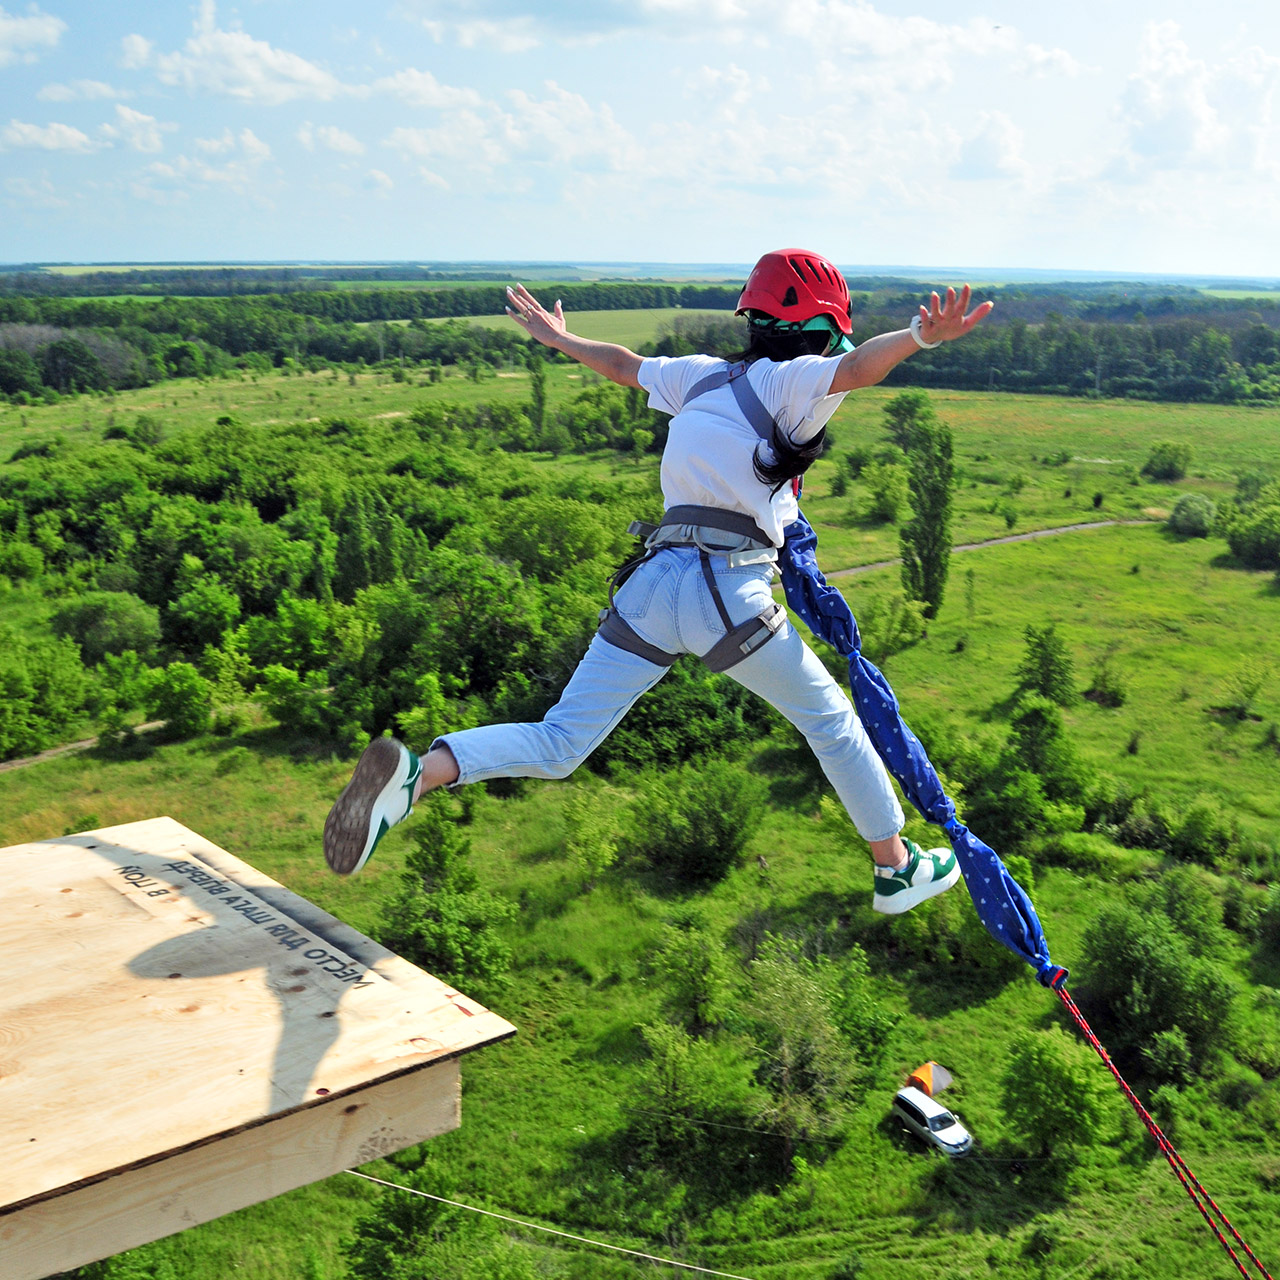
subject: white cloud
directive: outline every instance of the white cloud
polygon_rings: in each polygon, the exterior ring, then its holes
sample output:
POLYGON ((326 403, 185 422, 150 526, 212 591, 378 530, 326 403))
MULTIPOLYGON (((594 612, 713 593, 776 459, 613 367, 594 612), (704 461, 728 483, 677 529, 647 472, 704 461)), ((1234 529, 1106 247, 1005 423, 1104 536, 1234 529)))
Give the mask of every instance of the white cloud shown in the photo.
POLYGON ((62 19, 42 12, 33 4, 25 16, 12 15, 0 6, 0 67, 19 60, 30 62, 36 60, 39 48, 51 48, 57 45, 67 25, 62 19))
POLYGON ((53 151, 67 151, 86 152, 92 149, 93 145, 89 137, 80 130, 62 123, 53 123, 43 126, 14 120, 0 132, 0 147, 11 148, 32 148, 53 151))
POLYGON ((163 133, 175 130, 178 125, 167 122, 158 122, 156 118, 117 103, 115 124, 103 124, 100 131, 107 138, 122 141, 132 149, 146 153, 154 153, 163 150, 163 133))
POLYGON ((722 111, 745 104, 754 96, 768 92, 770 86, 767 78, 755 76, 730 61, 724 68, 705 65, 687 79, 686 90, 689 95, 711 100, 722 111))
POLYGON ((256 39, 241 30, 223 30, 216 25, 216 7, 211 0, 203 0, 194 32, 180 51, 147 55, 162 83, 196 92, 223 94, 247 102, 274 105, 305 98, 329 100, 344 92, 344 86, 330 73, 298 55, 256 39))
POLYGON ((1137 180, 1152 173, 1195 170, 1280 177, 1280 133, 1277 129, 1277 107, 1280 103, 1280 59, 1256 47, 1244 48, 1216 62, 1194 55, 1177 22, 1150 23, 1144 31, 1136 71, 1129 77, 1118 111, 1125 139, 1109 170, 1113 176, 1137 180))
POLYGON ((961 179, 1023 179, 1030 176, 1031 168, 1023 156, 1024 134, 1008 116, 1001 112, 983 112, 978 117, 977 130, 964 141, 952 176, 961 179))
POLYGON ((538 24, 532 16, 521 16, 516 18, 496 20, 480 19, 465 21, 442 21, 423 19, 422 26, 437 43, 451 42, 466 48, 490 48, 503 53, 521 53, 540 46, 543 41, 537 33, 538 24))
POLYGON ((1193 58, 1176 22, 1162 22, 1148 25, 1140 52, 1138 69, 1130 78, 1124 97, 1122 113, 1128 127, 1129 148, 1138 156, 1160 167, 1175 165, 1193 157, 1205 158, 1213 154, 1227 141, 1227 132, 1209 99, 1212 74, 1206 62, 1193 58))
POLYGON ((122 66, 126 69, 139 69, 145 67, 150 61, 154 48, 153 42, 138 34, 130 34, 122 38, 120 61, 122 66))
POLYGON ((191 187, 225 188, 238 195, 265 202, 262 190, 263 165, 272 155, 271 147, 246 127, 235 135, 227 128, 220 137, 196 139, 195 146, 200 155, 179 155, 171 161, 153 161, 141 179, 134 184, 134 194, 139 198, 166 205, 184 197, 191 187))
POLYGON ((67 207, 70 202, 58 194, 47 174, 43 174, 37 179, 21 178, 12 178, 4 182, 9 204, 26 209, 40 208, 47 209, 67 207))
POLYGON ((394 188, 395 184, 391 177, 383 171, 378 169, 369 169, 364 184, 367 189, 371 189, 382 195, 389 194, 394 188))
POLYGON ((382 78, 374 82, 372 88, 377 91, 388 93, 413 106, 441 109, 462 106, 478 106, 482 100, 478 93, 468 88, 457 88, 440 83, 432 73, 407 67, 392 76, 382 78))
POLYGON ((559 188, 581 190, 592 175, 627 169, 638 172, 646 167, 639 143, 616 122, 608 105, 593 106, 584 99, 548 81, 541 97, 519 90, 509 91, 510 111, 497 102, 443 112, 439 122, 428 127, 398 126, 383 140, 383 146, 398 153, 405 161, 418 164, 421 177, 436 186, 452 186, 451 175, 463 176, 474 189, 527 188, 534 180, 554 182, 559 188))
POLYGON ((80 79, 67 84, 55 83, 47 85, 40 89, 36 95, 39 100, 63 102, 79 100, 89 100, 112 99, 125 96, 110 85, 101 81, 80 79))
POLYGON ((363 155, 366 149, 363 143, 349 133, 334 126, 322 126, 314 127, 308 121, 299 130, 297 135, 299 140, 308 151, 315 150, 317 146, 340 154, 355 155, 363 155))

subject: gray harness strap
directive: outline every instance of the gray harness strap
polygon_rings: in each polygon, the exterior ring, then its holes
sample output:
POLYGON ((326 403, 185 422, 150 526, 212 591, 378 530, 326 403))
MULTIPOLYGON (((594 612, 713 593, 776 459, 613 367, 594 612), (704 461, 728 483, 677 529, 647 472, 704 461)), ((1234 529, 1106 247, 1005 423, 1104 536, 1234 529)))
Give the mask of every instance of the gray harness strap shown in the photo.
MULTIPOLYGON (((702 572, 726 634, 701 658, 714 673, 729 670, 775 636, 787 620, 784 607, 773 601, 759 614, 736 626, 732 623, 717 584, 706 548, 698 547, 702 572)), ((634 521, 628 532, 648 538, 663 526, 687 524, 722 530, 732 536, 750 538, 767 547, 773 544, 752 518, 739 512, 693 505, 668 508, 659 526, 634 521)), ((745 419, 762 440, 772 441, 778 428, 746 376, 748 365, 742 362, 711 374, 696 383, 684 400, 684 408, 701 395, 728 384, 745 419)), ((613 594, 629 574, 657 552, 655 547, 623 565, 611 583, 609 607, 602 611, 598 635, 607 642, 659 666, 670 667, 678 657, 646 642, 617 612, 612 603, 613 594)))
POLYGON ((744 361, 709 374, 691 388, 681 408, 686 407, 701 395, 728 384, 745 419, 762 440, 771 441, 776 430, 776 423, 763 404, 747 376, 748 364, 744 361))

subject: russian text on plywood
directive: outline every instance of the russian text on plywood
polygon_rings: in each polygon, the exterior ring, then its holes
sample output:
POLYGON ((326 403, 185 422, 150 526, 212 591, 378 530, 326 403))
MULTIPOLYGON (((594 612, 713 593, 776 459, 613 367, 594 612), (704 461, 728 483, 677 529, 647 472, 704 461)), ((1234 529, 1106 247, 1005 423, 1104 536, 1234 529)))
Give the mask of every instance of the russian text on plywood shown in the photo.
POLYGON ((458 1056, 513 1034, 511 1024, 351 929, 170 818, 159 819, 0 850, 8 906, 0 922, 0 950, 13 976, 0 992, 0 1141, 8 1156, 0 1165, 0 1246, 6 1278, 29 1280, 134 1246, 456 1127, 459 1121, 458 1056))

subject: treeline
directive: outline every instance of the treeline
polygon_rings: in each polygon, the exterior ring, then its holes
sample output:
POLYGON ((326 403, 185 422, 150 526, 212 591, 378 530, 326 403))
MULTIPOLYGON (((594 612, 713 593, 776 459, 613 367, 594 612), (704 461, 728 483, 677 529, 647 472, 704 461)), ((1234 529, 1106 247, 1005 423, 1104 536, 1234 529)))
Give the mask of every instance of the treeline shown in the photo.
MULTIPOLYGON (((125 299, 100 300, 0 296, 0 393, 21 403, 47 395, 141 387, 169 377, 217 376, 237 368, 261 371, 293 361, 313 370, 332 366, 485 364, 494 368, 521 357, 524 340, 518 330, 496 331, 465 324, 427 324, 428 319, 474 315, 501 315, 506 300, 502 286, 437 290, 374 290, 216 299, 165 298, 154 302, 125 299)), ((557 292, 569 310, 731 306, 736 294, 716 286, 619 285, 558 285, 557 292)))
MULTIPOLYGON (((544 264, 512 264, 509 277, 497 275, 494 266, 444 269, 403 264, 385 264, 366 267, 338 266, 228 266, 192 264, 188 267, 150 267, 58 273, 26 266, 0 271, 0 295, 68 298, 142 296, 222 297, 330 290, 335 283, 365 286, 391 282, 422 285, 494 284, 495 280, 520 278, 523 266, 534 267, 532 275, 540 280, 548 274, 544 264)), ((566 268, 565 285, 549 284, 547 288, 569 288, 584 283, 573 279, 573 268, 566 268)), ((633 281, 603 281, 606 287, 633 281)), ((740 286, 734 286, 735 300, 740 286)))
MULTIPOLYGON (((506 300, 501 284, 451 288, 331 290, 221 298, 97 299, 0 295, 0 394, 23 401, 52 395, 143 386, 168 377, 217 376, 237 368, 259 371, 293 362, 307 368, 466 364, 496 367, 522 357, 520 333, 426 322, 443 318, 501 314, 506 300)), ((1000 303, 994 318, 965 340, 907 361, 890 375, 889 384, 1181 401, 1270 404, 1280 399, 1280 305, 1210 299, 1193 291, 1136 295, 1008 288, 994 292, 1000 303)), ((737 300, 737 286, 605 282, 548 286, 569 310, 681 308, 693 312, 727 312, 737 300)), ((855 340, 902 326, 919 302, 920 291, 855 293, 855 340)), ((654 349, 668 355, 695 349, 729 352, 743 346, 742 325, 725 317, 675 333, 654 349)))
MULTIPOLYGON (((1280 313, 1273 324, 1262 323, 1251 310, 1124 320, 1066 319, 1055 311, 1037 323, 1009 316, 1001 302, 996 313, 963 340, 917 354, 891 372, 885 385, 1168 401, 1273 404, 1280 400, 1280 313)), ((729 355, 745 343, 741 326, 727 317, 692 317, 677 322, 654 346, 658 354, 681 355, 701 350, 729 355)), ((859 344, 881 333, 902 328, 919 302, 918 295, 900 297, 883 314, 855 311, 853 338, 859 344)))

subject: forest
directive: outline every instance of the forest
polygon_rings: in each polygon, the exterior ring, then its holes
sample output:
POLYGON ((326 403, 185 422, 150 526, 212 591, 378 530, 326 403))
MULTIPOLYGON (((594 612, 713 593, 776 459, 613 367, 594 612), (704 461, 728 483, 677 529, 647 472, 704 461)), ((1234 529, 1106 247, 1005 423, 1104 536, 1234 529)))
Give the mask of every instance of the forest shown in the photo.
MULTIPOLYGON (((791 727, 729 680, 683 659, 568 785, 494 784, 428 803, 370 880, 333 889, 308 878, 327 795, 370 736, 392 730, 420 749, 448 728, 537 716, 554 701, 595 627, 606 577, 632 546, 625 525, 660 508, 655 465, 667 422, 631 395, 464 323, 386 325, 384 340, 429 345, 357 364, 298 345, 371 330, 295 308, 287 298, 129 303, 4 299, 8 329, 47 326, 60 344, 112 340, 165 367, 144 387, 182 392, 200 412, 179 426, 175 398, 140 405, 126 385, 17 392, 0 425, 0 758, 23 757, 87 732, 98 737, 90 756, 4 775, 0 824, 15 839, 54 835, 38 776, 65 780, 67 831, 106 823, 145 804, 180 805, 203 830, 326 900, 394 949, 505 1013, 523 1035, 477 1073, 463 1130, 378 1166, 396 1181, 742 1274, 843 1279, 958 1274, 1209 1275, 1208 1250, 1163 1186, 1168 1174, 1088 1053, 1049 1012, 1021 964, 987 937, 961 890, 893 923, 875 917, 851 831, 791 727), (925 1056, 948 1055, 960 1066, 959 1104, 981 1132, 980 1155, 955 1167, 924 1158, 884 1122, 884 1086, 925 1056), (214 402, 268 385, 288 389, 286 406, 250 414, 214 402), (1166 1234, 1134 1231, 1130 1199, 1155 1196, 1166 1234), (1105 1251, 1085 1223, 1121 1236, 1126 1263, 1105 1251), (313 412, 303 392, 350 399, 348 410, 313 412), (404 397, 393 412, 364 407, 373 388, 404 397), (167 365, 177 334, 201 369, 167 365)), ((1067 534, 1020 561, 1004 546, 972 570, 956 556, 929 581, 890 569, 853 594, 869 653, 909 695, 909 716, 975 829, 1005 856, 1072 962, 1076 994, 1160 1121, 1219 1179, 1274 1257, 1280 1124, 1280 848, 1275 833, 1280 708, 1271 664, 1280 563, 1280 494, 1271 414, 1215 403, 1166 420, 1167 406, 1074 400, 1095 416, 1039 431, 1056 401, 914 389, 875 392, 834 426, 805 503, 842 567, 909 550, 912 514, 946 514, 955 541, 1099 517, 1144 521, 1099 531, 1082 558, 1067 534), (942 486, 912 463, 926 434, 956 465, 942 486), (1024 414, 997 440, 1002 408, 1024 414)), ((640 1264, 524 1239, 429 1202, 327 1186, 81 1270, 82 1280, 160 1280, 228 1274, 410 1280, 641 1275, 640 1264)), ((993 329, 990 343, 1084 341, 1095 322, 1075 319, 993 329)), ((655 336, 653 349, 674 353, 733 326, 695 317, 655 336)), ((1222 331, 1224 368, 1252 330, 1222 331)))

